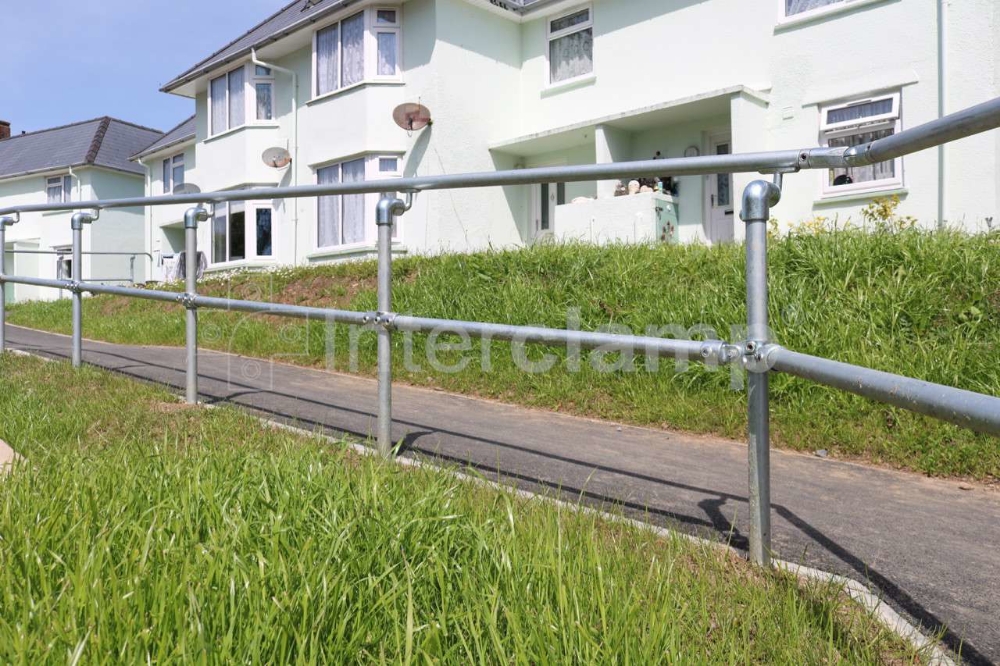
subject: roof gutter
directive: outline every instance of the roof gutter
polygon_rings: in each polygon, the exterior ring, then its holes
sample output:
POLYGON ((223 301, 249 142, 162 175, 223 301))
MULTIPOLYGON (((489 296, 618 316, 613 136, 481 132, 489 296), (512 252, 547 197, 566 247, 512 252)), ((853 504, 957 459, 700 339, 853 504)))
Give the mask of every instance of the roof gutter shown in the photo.
MULTIPOLYGON (((251 48, 251 60, 254 65, 264 67, 290 75, 292 79, 292 93, 291 97, 292 107, 292 132, 293 138, 291 170, 293 186, 298 186, 299 137, 298 132, 298 116, 299 112, 298 97, 298 76, 295 71, 258 59, 255 48, 251 48)), ((298 258, 297 246, 298 242, 299 220, 299 211, 298 201, 293 199, 291 203, 293 216, 293 257, 298 258)))

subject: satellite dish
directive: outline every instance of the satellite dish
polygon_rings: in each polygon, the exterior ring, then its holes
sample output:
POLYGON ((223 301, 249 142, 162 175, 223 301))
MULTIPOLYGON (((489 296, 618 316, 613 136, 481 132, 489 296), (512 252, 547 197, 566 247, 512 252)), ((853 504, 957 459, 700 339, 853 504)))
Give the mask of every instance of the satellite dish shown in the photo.
POLYGON ((286 149, 279 147, 273 147, 265 150, 262 155, 262 159, 265 165, 275 169, 282 169, 288 166, 292 161, 290 154, 286 149))
POLYGON ((422 129, 427 126, 432 124, 431 112, 424 105, 413 103, 404 103, 393 110, 393 118, 397 125, 403 129, 409 131, 414 131, 422 129))
POLYGON ((172 190, 172 194, 177 195, 196 194, 201 192, 200 188, 196 185, 192 183, 182 183, 175 186, 172 190))

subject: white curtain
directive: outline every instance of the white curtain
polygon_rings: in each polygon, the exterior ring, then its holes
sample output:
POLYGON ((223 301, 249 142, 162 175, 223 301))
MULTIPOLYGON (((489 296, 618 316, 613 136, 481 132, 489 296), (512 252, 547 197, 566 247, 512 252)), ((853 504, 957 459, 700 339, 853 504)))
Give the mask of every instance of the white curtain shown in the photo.
POLYGON ((211 133, 214 134, 224 131, 228 128, 227 123, 227 107, 226 102, 227 80, 227 76, 221 76, 211 81, 211 118, 212 120, 211 133))
POLYGON ((791 16, 825 6, 846 1, 844 0, 785 0, 786 10, 786 16, 791 16))
POLYGON ((381 76, 392 76, 396 75, 397 67, 397 35, 393 32, 381 32, 377 33, 378 67, 377 73, 381 76))
POLYGON ((244 70, 242 67, 229 73, 228 78, 229 102, 229 127, 232 128, 243 125, 245 121, 245 77, 244 70))
MULTIPOLYGON (((317 247, 327 247, 341 244, 340 231, 340 196, 320 196, 318 200, 318 230, 317 247)), ((317 181, 319 185, 339 183, 339 165, 317 169, 317 181)))
POLYGON ((364 13, 363 12, 342 21, 341 25, 342 35, 342 52, 341 85, 345 87, 364 80, 364 50, 363 46, 365 29, 364 13))
POLYGON ((591 73, 593 69, 593 30, 588 29, 553 40, 550 44, 550 74, 552 83, 570 79, 591 73))
POLYGON ((827 123, 830 124, 861 120, 865 118, 887 114, 893 112, 893 100, 890 98, 875 101, 852 105, 847 107, 831 110, 827 112, 827 123))
POLYGON ((317 83, 317 94, 324 94, 336 90, 339 86, 338 73, 339 23, 317 32, 317 83))
POLYGON ((256 116, 257 120, 273 120, 273 114, 272 83, 257 83, 255 87, 256 93, 256 116))
MULTIPOLYGON (((364 226, 365 216, 365 196, 361 194, 343 195, 343 244, 359 243, 365 241, 365 230, 364 226)), ((365 181, 365 158, 343 163, 342 183, 365 181)))

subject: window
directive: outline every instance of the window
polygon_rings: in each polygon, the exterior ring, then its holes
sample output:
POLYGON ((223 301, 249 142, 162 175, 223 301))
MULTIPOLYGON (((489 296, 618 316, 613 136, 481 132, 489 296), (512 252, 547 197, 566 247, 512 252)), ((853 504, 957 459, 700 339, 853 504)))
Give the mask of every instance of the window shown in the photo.
POLYGON ((212 264, 219 264, 244 260, 250 258, 268 258, 272 256, 272 209, 268 206, 256 203, 236 202, 216 204, 212 225, 212 264))
POLYGON ((397 77, 399 72, 399 40, 400 27, 398 11, 394 9, 377 9, 375 12, 374 31, 377 50, 377 59, 376 76, 383 77, 397 77))
POLYGON ((70 175, 50 177, 46 179, 46 189, 47 203, 63 203, 72 201, 72 179, 70 175))
POLYGON ((254 87, 256 112, 255 119, 258 121, 270 121, 274 119, 274 81, 272 69, 263 66, 255 65, 254 78, 254 87))
POLYGON ((163 194, 170 194, 179 186, 184 184, 184 154, 182 153, 163 160, 162 167, 163 194))
POLYGON ((785 17, 790 17, 819 10, 830 5, 842 4, 850 0, 783 0, 785 12, 785 17))
POLYGON ((593 30, 592 9, 588 7, 548 21, 548 40, 549 82, 553 84, 571 80, 593 73, 593 30))
POLYGON ((313 46, 313 97, 319 97, 362 82, 367 79, 398 78, 400 71, 401 47, 401 10, 397 8, 369 8, 316 31, 313 46))
MULTIPOLYGON (((834 147, 851 147, 865 144, 894 134, 901 129, 900 94, 887 95, 840 104, 821 107, 821 141, 823 145, 834 147)), ((831 169, 824 176, 823 195, 834 195, 851 192, 889 189, 902 186, 902 159, 897 159, 861 167, 831 169)))
POLYGON ((364 79, 364 55, 365 13, 361 12, 342 21, 317 31, 315 35, 314 51, 316 76, 315 87, 315 95, 322 95, 359 82, 364 79))
POLYGON ((210 134, 214 135, 245 124, 246 109, 245 84, 246 75, 245 68, 242 66, 224 75, 211 80, 209 88, 210 98, 211 121, 210 134))
MULTIPOLYGON (((365 195, 361 194, 323 196, 318 198, 318 227, 317 246, 321 248, 360 243, 365 241, 365 195)), ((317 169, 317 183, 324 184, 358 182, 365 180, 366 158, 361 158, 317 169)))

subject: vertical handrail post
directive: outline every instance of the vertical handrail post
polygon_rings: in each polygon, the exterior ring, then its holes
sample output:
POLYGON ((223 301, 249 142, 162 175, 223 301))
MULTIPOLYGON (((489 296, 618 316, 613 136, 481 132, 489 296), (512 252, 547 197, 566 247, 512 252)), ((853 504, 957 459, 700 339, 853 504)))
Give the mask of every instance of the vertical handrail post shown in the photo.
POLYGON ((761 180, 750 182, 744 192, 741 218, 746 224, 746 267, 747 317, 748 328, 744 351, 744 361, 749 372, 748 383, 748 433, 750 528, 750 560, 756 564, 770 567, 771 558, 769 412, 769 377, 762 351, 768 341, 767 226, 770 216, 770 207, 778 203, 781 193, 780 186, 761 180))
POLYGON ((392 453, 393 442, 391 433, 392 415, 392 328, 393 320, 391 294, 392 278, 392 258, 391 251, 392 233, 395 217, 406 210, 406 204, 393 193, 385 193, 379 200, 376 213, 378 264, 377 293, 377 304, 378 310, 376 320, 378 339, 377 356, 378 400, 377 451, 384 457, 389 457, 392 453))
POLYGON ((84 225, 92 223, 97 217, 93 214, 82 212, 77 212, 71 217, 72 243, 71 288, 72 298, 72 331, 71 360, 73 368, 79 368, 82 364, 82 234, 84 225))
POLYGON ((188 404, 197 404, 198 398, 197 322, 196 290, 198 265, 197 229, 199 221, 206 221, 209 216, 207 210, 198 205, 187 210, 184 215, 185 233, 185 293, 182 298, 186 311, 186 386, 185 399, 188 404))
POLYGON ((6 252, 6 227, 13 225, 16 221, 15 217, 6 217, 0 217, 0 355, 6 351, 6 284, 4 277, 6 270, 5 260, 6 252))

